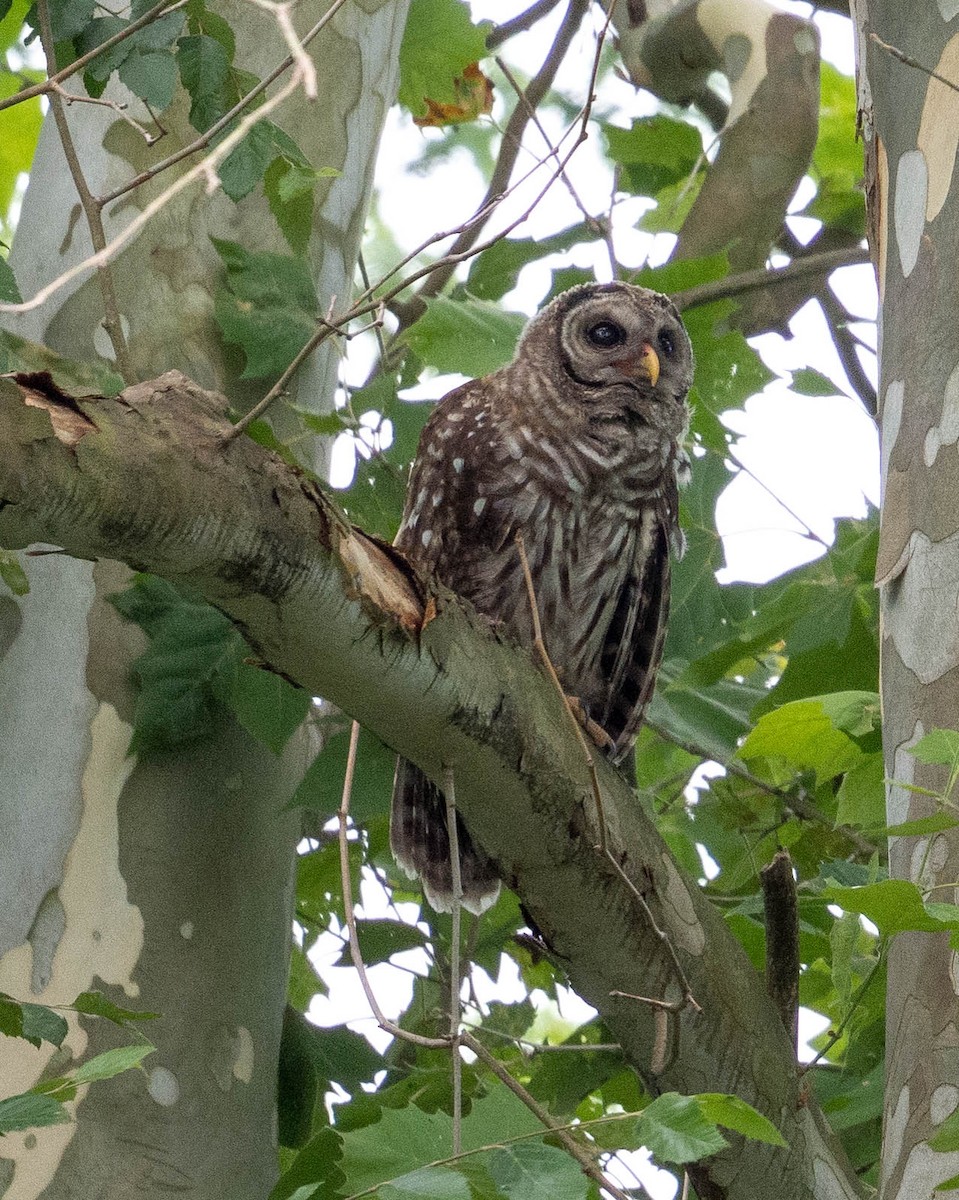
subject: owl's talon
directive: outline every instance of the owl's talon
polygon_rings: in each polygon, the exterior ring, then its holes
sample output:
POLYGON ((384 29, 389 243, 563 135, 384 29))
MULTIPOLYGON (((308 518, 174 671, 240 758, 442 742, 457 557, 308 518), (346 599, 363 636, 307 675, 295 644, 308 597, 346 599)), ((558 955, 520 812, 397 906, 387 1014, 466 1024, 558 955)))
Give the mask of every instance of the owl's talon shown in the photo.
POLYGON ((573 716, 593 743, 599 748, 605 750, 612 750, 615 746, 615 742, 601 725, 590 718, 581 700, 577 696, 566 695, 565 698, 570 711, 573 716))

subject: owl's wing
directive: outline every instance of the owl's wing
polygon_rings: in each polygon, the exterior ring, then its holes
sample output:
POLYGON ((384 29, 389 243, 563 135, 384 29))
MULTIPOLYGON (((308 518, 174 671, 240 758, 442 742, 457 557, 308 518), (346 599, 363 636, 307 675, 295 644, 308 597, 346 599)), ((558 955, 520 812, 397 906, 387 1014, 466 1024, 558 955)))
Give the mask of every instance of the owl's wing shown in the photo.
POLYGON ((520 493, 524 480, 519 462, 505 450, 492 406, 495 377, 468 382, 450 393, 436 406, 423 430, 409 484, 405 513, 394 543, 415 565, 434 573, 447 587, 470 600, 491 617, 501 616, 496 605, 486 602, 490 577, 503 569, 500 557, 515 558, 517 574, 520 563, 512 542, 517 520, 523 516, 523 500, 518 504, 496 503, 510 497, 511 474, 520 493))
POLYGON ((647 513, 638 530, 639 543, 632 570, 624 583, 602 649, 600 667, 605 687, 605 704, 602 714, 590 713, 614 741, 614 757, 619 759, 626 753, 639 729, 652 696, 666 638, 670 591, 670 549, 677 529, 676 516, 677 498, 674 488, 647 513))

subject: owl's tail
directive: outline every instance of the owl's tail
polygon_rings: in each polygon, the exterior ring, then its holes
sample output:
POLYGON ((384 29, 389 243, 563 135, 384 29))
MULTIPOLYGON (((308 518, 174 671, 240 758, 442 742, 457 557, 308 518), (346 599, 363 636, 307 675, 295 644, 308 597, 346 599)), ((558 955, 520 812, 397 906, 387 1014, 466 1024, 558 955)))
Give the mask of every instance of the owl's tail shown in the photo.
MULTIPOLYGON (((452 879, 445 799, 440 789, 415 766, 400 757, 397 763, 392 799, 390 837, 391 849, 400 868, 410 877, 420 877, 427 901, 437 912, 449 912, 452 906, 452 879)), ((492 905, 498 896, 500 883, 490 861, 479 847, 475 845, 457 812, 457 833, 464 908, 478 915, 492 905)))

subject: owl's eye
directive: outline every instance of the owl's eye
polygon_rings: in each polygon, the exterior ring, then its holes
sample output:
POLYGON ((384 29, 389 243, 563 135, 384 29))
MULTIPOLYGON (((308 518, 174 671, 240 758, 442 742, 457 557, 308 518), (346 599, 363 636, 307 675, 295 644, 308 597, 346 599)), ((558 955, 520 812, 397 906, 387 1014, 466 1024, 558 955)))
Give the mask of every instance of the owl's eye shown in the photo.
POLYGON ((658 333, 657 340, 661 349, 666 356, 671 356, 675 350, 675 340, 673 335, 668 329, 663 329, 658 333))
POLYGON ((624 343, 627 335, 624 329, 613 321, 601 321, 589 327, 586 331, 586 336, 592 345, 601 348, 614 348, 624 343))

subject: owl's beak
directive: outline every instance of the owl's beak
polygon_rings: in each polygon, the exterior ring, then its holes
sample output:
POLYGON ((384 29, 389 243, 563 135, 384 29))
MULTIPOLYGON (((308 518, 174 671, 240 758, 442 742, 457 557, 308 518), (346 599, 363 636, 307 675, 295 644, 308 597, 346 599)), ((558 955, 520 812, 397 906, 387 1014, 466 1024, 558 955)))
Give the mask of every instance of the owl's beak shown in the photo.
POLYGON ((660 374, 660 360, 655 351, 649 343, 643 343, 641 355, 636 358, 630 358, 617 361, 614 365, 620 368, 625 375, 649 381, 650 385, 655 388, 660 374))
POLYGON ((648 374, 650 380, 651 386, 655 387, 660 374, 660 360, 654 349, 647 343, 643 343, 643 352, 639 360, 637 365, 639 369, 648 374))

